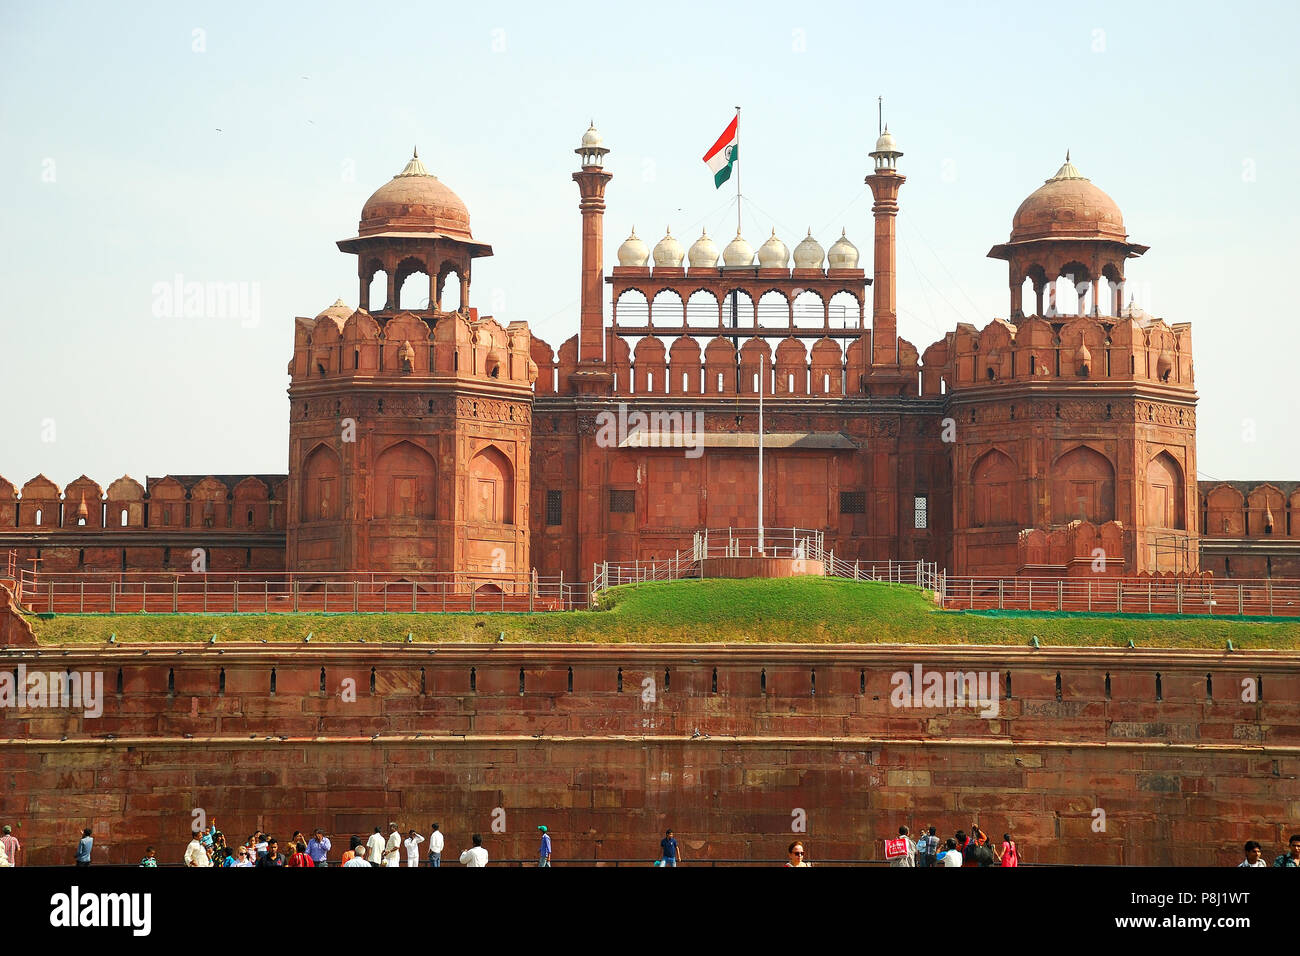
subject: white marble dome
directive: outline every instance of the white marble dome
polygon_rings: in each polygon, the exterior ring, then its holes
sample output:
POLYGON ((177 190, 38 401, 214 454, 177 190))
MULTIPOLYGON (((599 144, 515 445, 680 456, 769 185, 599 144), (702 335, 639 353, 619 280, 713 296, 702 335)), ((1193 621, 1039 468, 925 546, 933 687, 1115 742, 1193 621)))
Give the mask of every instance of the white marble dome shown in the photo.
POLYGON ((774 228, 770 237, 758 250, 758 260, 760 268, 788 268, 790 255, 787 246, 776 236, 774 228))
POLYGON ((633 227, 630 235, 620 246, 617 252, 617 258, 621 267, 636 267, 645 268, 648 262, 650 254, 649 249, 643 240, 638 237, 633 227))
POLYGON ((739 231, 736 236, 723 250, 723 257, 724 265, 728 267, 737 267, 752 266, 754 258, 754 252, 752 247, 742 236, 739 231))
POLYGON ((688 261, 691 269, 716 267, 719 257, 719 252, 713 240, 707 236, 707 231, 702 231, 701 237, 691 246, 688 252, 688 261))
POLYGON ((685 257, 685 253, 680 243, 672 235, 669 227, 664 237, 655 245, 653 251, 654 266, 661 268, 680 268, 685 257))
POLYGON ((581 144, 582 148, 603 147, 603 136, 595 129, 593 120, 587 131, 583 135, 581 144))
POLYGON ((829 269, 858 269, 859 252, 856 246, 848 240, 844 230, 841 236, 830 248, 828 254, 829 269))
POLYGON ((795 268, 800 269, 822 269, 825 256, 825 250, 817 240, 812 237, 810 227, 807 236, 795 248, 793 256, 795 268))

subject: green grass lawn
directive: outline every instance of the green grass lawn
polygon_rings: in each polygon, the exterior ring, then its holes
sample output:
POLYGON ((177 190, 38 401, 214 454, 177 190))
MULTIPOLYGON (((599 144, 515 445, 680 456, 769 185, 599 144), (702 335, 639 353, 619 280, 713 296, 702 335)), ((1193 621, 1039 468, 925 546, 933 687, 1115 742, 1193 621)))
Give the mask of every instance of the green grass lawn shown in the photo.
POLYGON ((601 595, 602 610, 535 614, 151 614, 64 616, 31 622, 41 644, 104 643, 115 633, 119 642, 206 641, 215 633, 220 641, 301 641, 310 631, 321 642, 402 642, 410 632, 418 642, 491 642, 503 631, 511 642, 890 643, 1024 645, 1035 636, 1045 645, 1125 646, 1131 638, 1140 647, 1222 648, 1230 638, 1238 648, 1300 648, 1300 621, 1239 621, 1221 618, 1030 614, 1002 616, 936 610, 928 594, 915 588, 829 578, 803 577, 786 579, 688 580, 620 587, 601 595))

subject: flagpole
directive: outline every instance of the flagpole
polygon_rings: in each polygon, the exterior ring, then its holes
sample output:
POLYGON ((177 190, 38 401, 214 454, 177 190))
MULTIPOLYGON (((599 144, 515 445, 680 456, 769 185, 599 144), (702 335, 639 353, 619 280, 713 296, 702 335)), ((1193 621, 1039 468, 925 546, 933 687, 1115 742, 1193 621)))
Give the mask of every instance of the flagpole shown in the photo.
POLYGON ((759 402, 758 423, 758 484, 759 488, 758 511, 758 548, 760 556, 764 554, 764 496, 763 469, 763 395, 766 376, 764 354, 760 352, 759 402))
MULTIPOLYGON (((736 169, 737 199, 737 235, 741 235, 741 198, 740 171, 737 164, 736 169)), ((736 133, 736 145, 735 150, 738 156, 739 146, 739 129, 738 120, 741 107, 736 105, 737 126, 736 133)))

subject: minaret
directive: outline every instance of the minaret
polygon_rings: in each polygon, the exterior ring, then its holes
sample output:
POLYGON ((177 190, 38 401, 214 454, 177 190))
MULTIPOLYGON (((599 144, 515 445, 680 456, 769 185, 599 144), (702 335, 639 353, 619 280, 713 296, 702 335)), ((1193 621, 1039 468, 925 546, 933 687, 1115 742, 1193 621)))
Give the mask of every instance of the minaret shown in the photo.
POLYGON ((896 148, 895 141, 887 126, 881 132, 871 156, 875 161, 874 173, 864 178, 874 194, 874 257, 872 337, 873 345, 870 364, 894 366, 898 363, 897 343, 896 268, 896 219, 899 207, 897 201, 899 190, 906 178, 896 171, 896 159, 904 154, 896 148))
POLYGON ((592 122, 575 152, 581 157, 581 169, 571 177, 579 186, 581 198, 580 207, 582 218, 582 263, 579 363, 604 363, 603 283, 603 214, 605 210, 604 190, 612 175, 603 169, 603 157, 610 151, 603 147, 603 139, 592 122))

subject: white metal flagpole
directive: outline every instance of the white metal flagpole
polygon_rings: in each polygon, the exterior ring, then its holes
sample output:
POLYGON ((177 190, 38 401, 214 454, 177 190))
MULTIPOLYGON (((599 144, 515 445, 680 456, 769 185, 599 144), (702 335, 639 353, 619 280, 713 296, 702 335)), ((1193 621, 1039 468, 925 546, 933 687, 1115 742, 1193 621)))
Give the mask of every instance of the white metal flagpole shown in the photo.
POLYGON ((764 493, 763 470, 763 395, 766 378, 764 355, 760 353, 759 407, 758 418, 758 547, 761 556, 764 552, 764 493))

